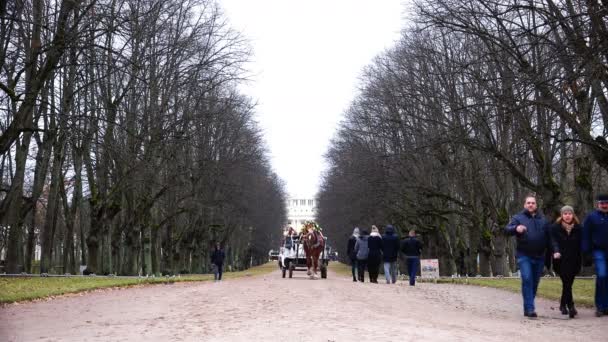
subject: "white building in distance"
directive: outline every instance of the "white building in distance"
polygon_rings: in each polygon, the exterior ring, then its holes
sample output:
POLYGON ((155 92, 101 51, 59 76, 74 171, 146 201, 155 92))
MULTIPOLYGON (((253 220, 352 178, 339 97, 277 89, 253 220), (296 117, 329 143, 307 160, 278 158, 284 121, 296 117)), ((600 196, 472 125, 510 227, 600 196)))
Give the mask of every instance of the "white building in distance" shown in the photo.
POLYGON ((286 201, 287 209, 287 215, 288 225, 292 226, 295 230, 299 232, 303 225, 305 221, 315 220, 316 212, 316 201, 310 198, 296 197, 291 197, 286 201))

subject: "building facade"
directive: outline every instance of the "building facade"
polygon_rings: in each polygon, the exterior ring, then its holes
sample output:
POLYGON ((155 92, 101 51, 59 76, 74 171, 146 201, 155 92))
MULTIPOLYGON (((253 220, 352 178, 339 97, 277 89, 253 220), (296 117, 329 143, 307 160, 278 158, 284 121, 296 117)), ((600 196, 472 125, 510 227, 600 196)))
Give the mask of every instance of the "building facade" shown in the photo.
POLYGON ((301 197, 290 197, 287 201, 286 205, 287 207, 287 217, 288 221, 287 224, 291 226, 299 232, 301 228, 305 221, 315 220, 316 214, 316 202, 314 199, 301 197))

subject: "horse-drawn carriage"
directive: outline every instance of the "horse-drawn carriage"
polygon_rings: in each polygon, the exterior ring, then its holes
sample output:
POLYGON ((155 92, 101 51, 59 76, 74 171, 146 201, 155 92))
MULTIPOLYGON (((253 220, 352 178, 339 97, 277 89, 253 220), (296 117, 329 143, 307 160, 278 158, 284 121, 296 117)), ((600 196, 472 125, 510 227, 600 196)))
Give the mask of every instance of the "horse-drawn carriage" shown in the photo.
POLYGON ((288 275, 291 279, 294 271, 307 271, 309 276, 314 279, 316 276, 317 267, 320 270, 321 278, 327 278, 327 267, 329 262, 330 248, 327 244, 327 239, 318 231, 313 230, 308 232, 304 232, 300 234, 293 234, 290 232, 284 236, 283 243, 280 249, 278 263, 281 270, 283 279, 288 275))

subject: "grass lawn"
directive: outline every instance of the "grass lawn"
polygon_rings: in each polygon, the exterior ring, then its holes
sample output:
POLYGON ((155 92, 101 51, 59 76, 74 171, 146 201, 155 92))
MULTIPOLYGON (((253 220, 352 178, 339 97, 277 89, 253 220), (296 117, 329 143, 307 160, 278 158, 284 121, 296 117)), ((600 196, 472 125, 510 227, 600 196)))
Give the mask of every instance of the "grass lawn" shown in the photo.
MULTIPOLYGON (((163 284, 175 282, 196 281, 213 281, 213 274, 207 274, 203 275, 182 275, 181 277, 169 278, 162 277, 152 278, 112 278, 103 276, 93 277, 0 277, 0 304, 29 300, 48 297, 70 293, 74 293, 97 289, 152 284, 163 284)), ((243 277, 254 276, 269 273, 277 269, 276 262, 269 262, 269 263, 251 268, 247 270, 235 272, 227 272, 223 274, 223 279, 229 279, 243 277)))
MULTIPOLYGON (((426 279, 418 281, 438 283, 472 285, 497 288, 507 290, 513 292, 520 293, 521 289, 521 281, 519 278, 491 279, 469 278, 442 278, 435 280, 426 279)), ((577 305, 588 307, 594 307, 595 279, 576 279, 573 286, 573 292, 574 300, 577 305)), ((546 278, 542 277, 538 291, 538 296, 552 300, 559 301, 561 294, 561 281, 557 278, 546 278)), ((340 275, 350 277, 351 275, 351 266, 338 262, 333 262, 329 264, 329 268, 340 275)))

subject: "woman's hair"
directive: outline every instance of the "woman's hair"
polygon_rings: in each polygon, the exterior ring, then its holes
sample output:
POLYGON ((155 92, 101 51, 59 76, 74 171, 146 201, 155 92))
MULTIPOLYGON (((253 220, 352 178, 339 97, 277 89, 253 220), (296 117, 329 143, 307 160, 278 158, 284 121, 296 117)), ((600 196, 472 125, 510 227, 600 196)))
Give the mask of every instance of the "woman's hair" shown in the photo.
POLYGON ((378 228, 374 225, 372 225, 372 232, 374 232, 379 233, 379 232, 378 228))
MULTIPOLYGON (((573 223, 578 224, 580 224, 580 220, 578 218, 575 213, 572 213, 573 217, 573 223)), ((561 213, 560 215, 554 223, 561 224, 562 220, 562 218, 561 213)))

